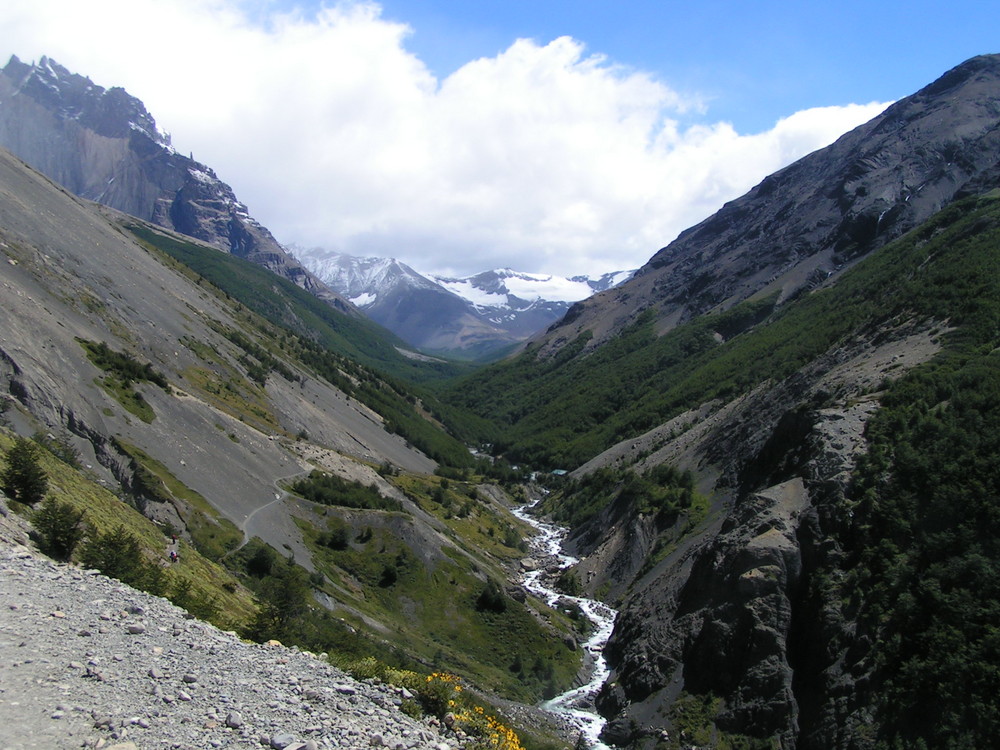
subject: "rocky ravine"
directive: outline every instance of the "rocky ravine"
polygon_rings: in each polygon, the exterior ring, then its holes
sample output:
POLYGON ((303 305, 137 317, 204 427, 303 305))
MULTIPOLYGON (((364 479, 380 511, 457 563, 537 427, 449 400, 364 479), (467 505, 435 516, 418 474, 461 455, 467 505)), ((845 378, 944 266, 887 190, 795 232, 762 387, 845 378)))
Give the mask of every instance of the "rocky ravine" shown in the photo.
POLYGON ((196 620, 164 599, 142 593, 95 572, 52 562, 24 546, 26 531, 0 500, 0 750, 21 750, 83 747, 140 750, 148 748, 204 749, 209 748, 415 748, 445 750, 460 743, 449 730, 409 718, 397 708, 404 695, 391 686, 356 681, 320 657, 293 649, 242 642, 237 636, 196 620))
POLYGON ((693 471, 700 489, 716 503, 704 528, 679 542, 668 555, 647 571, 642 566, 657 539, 650 518, 637 517, 627 504, 613 503, 569 539, 569 548, 586 558, 576 569, 589 591, 603 590, 620 599, 620 614, 605 652, 613 670, 596 703, 609 721, 602 738, 611 744, 650 747, 669 725, 668 713, 683 692, 722 698, 714 723, 722 731, 778 739, 783 747, 810 750, 854 747, 867 718, 864 709, 869 664, 862 646, 845 652, 855 641, 852 617, 812 584, 819 569, 830 568, 842 553, 836 542, 850 522, 850 508, 844 499, 850 472, 865 446, 864 429, 879 405, 873 391, 886 376, 896 376, 931 358, 941 346, 933 323, 906 323, 876 340, 861 336, 837 347, 782 382, 760 387, 728 404, 707 404, 669 424, 608 451, 577 472, 604 465, 645 467, 668 463, 693 471))

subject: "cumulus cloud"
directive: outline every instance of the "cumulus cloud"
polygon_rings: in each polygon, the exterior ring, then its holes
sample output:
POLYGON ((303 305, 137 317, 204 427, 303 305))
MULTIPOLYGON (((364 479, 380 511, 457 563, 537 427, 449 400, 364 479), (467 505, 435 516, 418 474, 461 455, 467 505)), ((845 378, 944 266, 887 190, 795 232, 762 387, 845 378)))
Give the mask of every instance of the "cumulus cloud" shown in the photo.
POLYGON ((682 96, 649 73, 616 65, 568 36, 545 42, 519 39, 494 57, 473 60, 440 81, 405 47, 410 28, 383 18, 377 4, 362 1, 325 6, 314 13, 282 10, 262 0, 9 0, 0 7, 0 23, 13 53, 29 61, 44 54, 105 87, 120 85, 144 101, 162 129, 172 132, 174 146, 211 166, 281 242, 323 247, 360 255, 391 255, 425 271, 465 274, 496 267, 557 274, 596 273, 637 266, 680 232, 781 167, 876 115, 886 104, 829 107, 794 113, 763 134, 739 134, 729 123, 683 126, 686 114, 705 111, 702 101, 682 96))

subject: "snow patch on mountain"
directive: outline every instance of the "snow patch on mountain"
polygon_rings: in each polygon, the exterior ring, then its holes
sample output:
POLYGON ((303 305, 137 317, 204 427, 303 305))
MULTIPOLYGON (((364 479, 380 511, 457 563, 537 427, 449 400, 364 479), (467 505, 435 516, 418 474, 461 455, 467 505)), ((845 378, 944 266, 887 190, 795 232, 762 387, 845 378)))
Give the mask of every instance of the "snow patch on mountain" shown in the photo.
POLYGON ((506 306, 508 301, 506 294, 494 293, 475 286, 470 279, 454 279, 436 278, 437 283, 449 291, 474 305, 478 307, 499 307, 506 306))

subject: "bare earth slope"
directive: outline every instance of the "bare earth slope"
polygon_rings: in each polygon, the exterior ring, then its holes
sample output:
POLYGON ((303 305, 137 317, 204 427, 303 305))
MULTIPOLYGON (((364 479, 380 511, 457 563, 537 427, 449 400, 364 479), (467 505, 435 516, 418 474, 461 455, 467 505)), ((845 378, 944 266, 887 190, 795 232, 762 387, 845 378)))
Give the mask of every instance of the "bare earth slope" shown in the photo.
MULTIPOLYGON (((238 306, 205 289, 177 270, 172 270, 88 204, 68 194, 6 152, 0 151, 0 284, 5 312, 0 327, 0 389, 16 408, 6 410, 22 433, 68 431, 89 463, 113 482, 130 480, 129 459, 120 452, 118 440, 141 449, 238 525, 252 512, 275 499, 275 480, 303 471, 307 467, 284 445, 300 433, 356 459, 393 464, 410 471, 431 472, 435 463, 383 428, 382 418, 322 380, 302 371, 296 383, 272 373, 263 388, 249 380, 238 348, 215 331, 221 327, 239 329, 238 306), (163 373, 172 384, 168 392, 148 382, 134 385, 156 416, 149 423, 131 413, 97 381, 105 374, 91 363, 78 339, 106 343, 163 373)), ((177 520, 163 507, 164 520, 177 520)))

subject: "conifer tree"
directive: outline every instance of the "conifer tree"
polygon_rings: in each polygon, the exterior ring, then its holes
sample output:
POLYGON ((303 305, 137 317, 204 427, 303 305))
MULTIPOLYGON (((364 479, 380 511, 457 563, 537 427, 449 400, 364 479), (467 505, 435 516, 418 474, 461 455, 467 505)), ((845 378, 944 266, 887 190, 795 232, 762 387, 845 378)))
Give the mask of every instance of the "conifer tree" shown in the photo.
POLYGON ((8 496, 12 499, 28 505, 35 505, 43 499, 48 488, 48 478, 38 459, 38 446, 27 438, 18 438, 13 447, 6 453, 6 466, 0 476, 0 485, 8 496))
POLYGON ((57 560, 68 561, 85 534, 84 511, 76 509, 70 504, 48 497, 35 512, 32 520, 38 535, 38 541, 41 551, 57 560))

